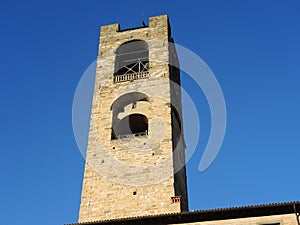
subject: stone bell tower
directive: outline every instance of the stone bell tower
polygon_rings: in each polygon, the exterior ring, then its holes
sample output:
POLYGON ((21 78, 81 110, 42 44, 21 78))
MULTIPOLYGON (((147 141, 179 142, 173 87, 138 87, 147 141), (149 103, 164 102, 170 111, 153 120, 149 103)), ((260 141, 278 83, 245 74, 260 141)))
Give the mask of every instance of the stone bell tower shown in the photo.
POLYGON ((188 210, 186 177, 182 120, 180 82, 180 71, 176 52, 167 15, 163 15, 149 18, 149 25, 125 30, 121 30, 119 24, 114 24, 101 27, 100 41, 98 55, 88 143, 79 217, 79 222, 86 222, 91 221, 179 212, 188 210))

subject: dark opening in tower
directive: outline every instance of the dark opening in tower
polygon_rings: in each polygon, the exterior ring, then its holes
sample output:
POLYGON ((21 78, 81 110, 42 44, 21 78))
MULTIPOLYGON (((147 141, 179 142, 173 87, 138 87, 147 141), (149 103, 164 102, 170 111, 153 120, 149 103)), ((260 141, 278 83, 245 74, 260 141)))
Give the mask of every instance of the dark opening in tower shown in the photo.
POLYGON ((148 115, 149 117, 148 110, 150 104, 148 96, 140 92, 132 92, 123 95, 118 98, 114 102, 111 107, 112 113, 112 128, 111 139, 123 138, 148 135, 148 115))
POLYGON ((112 139, 120 138, 124 138, 136 136, 140 136, 147 135, 148 133, 148 119, 145 115, 139 114, 132 114, 125 117, 116 124, 115 125, 113 131, 113 135, 112 139))
POLYGON ((135 40, 133 41, 127 42, 118 47, 116 51, 115 66, 115 71, 114 76, 120 75, 129 74, 148 71, 149 67, 149 54, 148 45, 145 41, 139 40, 135 40))

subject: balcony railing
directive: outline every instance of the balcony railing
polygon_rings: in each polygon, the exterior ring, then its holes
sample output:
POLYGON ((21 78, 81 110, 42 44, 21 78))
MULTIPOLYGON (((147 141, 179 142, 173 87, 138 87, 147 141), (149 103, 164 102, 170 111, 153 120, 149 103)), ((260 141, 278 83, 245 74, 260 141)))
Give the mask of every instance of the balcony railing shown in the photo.
POLYGON ((119 75, 115 75, 114 77, 114 81, 115 83, 120 82, 129 81, 134 80, 141 79, 149 77, 149 71, 144 71, 146 72, 138 72, 127 74, 119 75))
POLYGON ((142 136, 148 135, 148 131, 146 130, 147 131, 132 134, 128 134, 118 135, 117 137, 118 139, 129 138, 137 137, 142 136))
POLYGON ((128 81, 146 78, 149 77, 149 65, 148 61, 140 61, 143 59, 139 59, 136 63, 131 64, 128 66, 124 66, 121 71, 123 70, 127 71, 119 75, 118 73, 114 75, 114 81, 115 83, 120 82, 128 81))

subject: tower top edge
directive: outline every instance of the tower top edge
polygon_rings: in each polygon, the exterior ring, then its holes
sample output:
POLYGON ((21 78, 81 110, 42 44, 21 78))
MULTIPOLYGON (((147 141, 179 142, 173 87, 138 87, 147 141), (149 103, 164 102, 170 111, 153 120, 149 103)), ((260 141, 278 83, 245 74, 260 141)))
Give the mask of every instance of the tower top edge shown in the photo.
POLYGON ((152 28, 158 28, 163 25, 164 26, 170 27, 168 15, 167 14, 163 14, 161 15, 150 17, 148 19, 148 24, 150 25, 146 25, 135 27, 123 29, 121 29, 121 27, 119 23, 110 24, 106 25, 102 25, 100 28, 100 32, 101 36, 109 33, 126 32, 134 30, 152 28))

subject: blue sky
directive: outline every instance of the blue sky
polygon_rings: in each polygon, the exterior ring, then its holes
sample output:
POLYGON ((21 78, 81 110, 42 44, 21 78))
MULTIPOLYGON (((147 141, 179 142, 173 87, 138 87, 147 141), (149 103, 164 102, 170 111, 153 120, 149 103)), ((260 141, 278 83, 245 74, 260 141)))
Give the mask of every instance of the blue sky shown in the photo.
POLYGON ((72 103, 77 84, 85 70, 96 58, 99 34, 99 26, 119 22, 122 28, 141 26, 141 13, 148 17, 167 13, 170 18, 174 40, 178 43, 190 49, 201 57, 213 71, 223 91, 227 107, 228 118, 226 135, 220 152, 213 164, 204 172, 198 172, 198 165, 206 145, 210 127, 209 110, 203 93, 187 76, 183 76, 183 85, 198 104, 201 121, 201 134, 197 150, 188 164, 188 176, 189 202, 191 210, 300 200, 299 162, 300 156, 300 119, 300 92, 299 88, 300 78, 300 2, 296 0, 281 1, 277 0, 250 1, 242 0, 223 1, 219 0, 154 1, 106 1, 96 0, 78 1, 23 1, 2 1, 0 7, 0 66, 1 70, 0 85, 1 155, 0 159, 1 199, 0 204, 1 224, 55 225, 76 222, 79 207, 84 161, 76 145, 72 129, 72 103))

